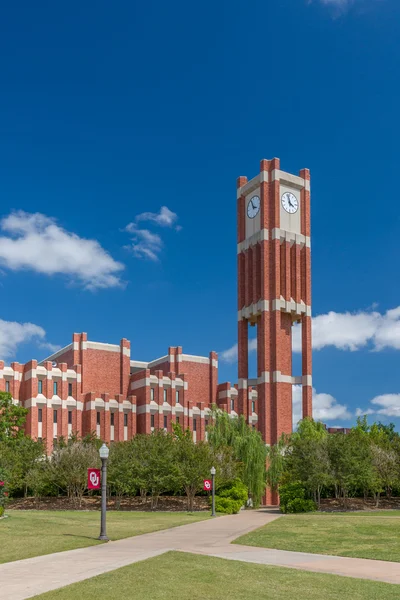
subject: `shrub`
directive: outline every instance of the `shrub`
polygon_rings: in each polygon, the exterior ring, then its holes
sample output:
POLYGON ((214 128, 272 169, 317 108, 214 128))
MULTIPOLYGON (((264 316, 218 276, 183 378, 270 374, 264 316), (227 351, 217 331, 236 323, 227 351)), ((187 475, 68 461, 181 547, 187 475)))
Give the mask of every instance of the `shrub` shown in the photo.
POLYGON ((8 498, 8 492, 6 484, 6 478, 5 473, 4 471, 0 469, 0 518, 4 513, 6 502, 8 498))
POLYGON ((220 489, 218 494, 215 498, 216 511, 226 514, 237 514, 246 503, 248 498, 248 488, 239 480, 237 479, 220 489))
POLYGON ((307 499, 295 498, 287 503, 286 508, 286 513, 292 513, 311 512, 316 510, 317 506, 315 502, 311 499, 307 499))
POLYGON ((301 482, 294 482, 283 485, 279 487, 280 501, 280 508, 283 513, 288 513, 307 512, 316 510, 316 505, 314 501, 305 498, 306 492, 301 482))

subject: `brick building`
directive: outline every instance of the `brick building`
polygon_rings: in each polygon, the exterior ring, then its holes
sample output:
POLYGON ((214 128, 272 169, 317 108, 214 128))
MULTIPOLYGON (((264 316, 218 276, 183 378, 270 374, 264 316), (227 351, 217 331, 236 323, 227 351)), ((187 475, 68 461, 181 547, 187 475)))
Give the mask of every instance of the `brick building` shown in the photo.
MULTIPOLYGON (((292 430, 292 385, 302 384, 303 416, 312 415, 311 309, 310 196, 310 174, 306 168, 295 175, 281 171, 279 159, 261 160, 259 175, 250 180, 240 176, 237 181, 238 346, 238 384, 218 383, 218 357, 214 351, 205 357, 183 354, 181 347, 169 347, 168 354, 149 363, 131 359, 130 342, 123 338, 119 345, 88 341, 86 333, 73 334, 72 343, 40 363, 33 360, 25 364, 13 363, 7 367, 0 361, 0 390, 10 391, 14 400, 29 409, 26 430, 31 437, 46 438, 49 451, 55 438, 76 432, 82 435, 93 432, 107 442, 131 439, 137 433, 150 433, 153 428, 163 428, 170 431, 174 421, 191 430, 196 441, 205 439, 211 406, 215 404, 233 416, 243 414, 250 426, 258 428, 267 444, 274 444, 282 434, 292 430), (294 376, 292 372, 292 327, 295 322, 302 324, 302 373, 294 376), (257 378, 249 378, 248 363, 248 326, 257 327, 257 378)), ((267 503, 277 503, 277 497, 270 496, 267 503)))
POLYGON ((94 432, 106 442, 129 440, 137 433, 150 433, 155 427, 171 431, 171 423, 176 422, 191 429, 195 440, 205 440, 205 429, 212 404, 219 404, 235 415, 237 389, 226 384, 218 387, 218 358, 216 352, 210 352, 208 357, 183 354, 181 347, 169 347, 167 355, 150 362, 131 360, 130 342, 123 338, 119 345, 89 341, 86 333, 78 334, 74 333, 70 344, 41 362, 32 360, 25 364, 14 362, 8 367, 0 360, 0 390, 12 393, 13 400, 29 410, 26 425, 26 433, 33 437, 46 439, 49 452, 55 438, 62 436, 66 437, 76 432, 81 435, 94 432))

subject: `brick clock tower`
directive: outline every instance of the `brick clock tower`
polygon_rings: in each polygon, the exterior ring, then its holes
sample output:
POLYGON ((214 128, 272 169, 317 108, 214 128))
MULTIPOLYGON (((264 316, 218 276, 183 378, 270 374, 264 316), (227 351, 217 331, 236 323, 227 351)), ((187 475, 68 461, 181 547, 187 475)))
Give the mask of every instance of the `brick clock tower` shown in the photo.
MULTIPOLYGON (((282 433, 290 433, 292 429, 292 384, 302 384, 302 417, 312 416, 312 356, 311 333, 311 269, 310 246, 310 176, 308 168, 301 170, 298 176, 281 171, 279 159, 261 160, 259 175, 249 181, 244 176, 237 179, 238 259, 238 363, 239 411, 248 419, 251 414, 251 403, 249 399, 249 388, 257 386, 257 398, 258 428, 268 446, 277 442, 282 433), (294 377, 292 373, 292 327, 295 322, 301 323, 302 351, 302 375, 294 377), (257 380, 250 380, 248 373, 248 326, 257 326, 257 380)), ((275 494, 267 493, 267 503, 275 504, 277 499, 275 494)))

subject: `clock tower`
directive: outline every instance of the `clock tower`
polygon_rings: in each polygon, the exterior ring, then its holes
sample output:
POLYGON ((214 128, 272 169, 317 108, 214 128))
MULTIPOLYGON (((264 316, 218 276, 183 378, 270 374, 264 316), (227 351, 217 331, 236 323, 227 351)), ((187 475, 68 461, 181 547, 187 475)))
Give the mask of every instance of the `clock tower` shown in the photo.
MULTIPOLYGON (((308 168, 301 170, 297 176, 280 170, 280 160, 275 158, 271 160, 262 160, 259 175, 249 181, 244 176, 237 179, 237 208, 238 230, 237 237, 238 283, 238 365, 239 411, 250 423, 252 414, 249 388, 257 387, 257 400, 258 428, 268 446, 276 443, 282 433, 290 433, 292 429, 292 385, 297 384, 302 386, 302 417, 312 416, 312 357, 311 334, 311 269, 310 246, 310 176, 308 168), (302 375, 292 376, 292 327, 294 323, 301 323, 302 355, 302 375), (257 326, 257 379, 249 379, 248 364, 248 336, 249 326, 257 326)), ((268 493, 267 503, 277 504, 277 495, 268 493)))

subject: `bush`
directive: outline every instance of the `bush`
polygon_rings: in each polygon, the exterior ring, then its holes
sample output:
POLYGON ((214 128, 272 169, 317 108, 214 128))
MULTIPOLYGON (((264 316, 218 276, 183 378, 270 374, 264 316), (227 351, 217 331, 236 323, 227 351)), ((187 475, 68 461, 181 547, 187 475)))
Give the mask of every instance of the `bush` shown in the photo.
POLYGON ((237 514, 246 503, 248 498, 248 488, 239 480, 237 479, 220 489, 218 494, 215 498, 215 503, 216 511, 226 514, 237 514))
POLYGON ((305 498, 306 492, 301 482, 294 482, 283 485, 279 487, 280 501, 280 508, 283 513, 289 513, 308 512, 316 510, 316 505, 314 501, 305 498))
POLYGON ((305 499, 295 498, 287 503, 286 508, 286 513, 292 513, 311 512, 316 510, 317 506, 315 502, 310 499, 305 499))
POLYGON ((0 469, 0 517, 4 514, 5 508, 6 503, 8 499, 8 493, 6 485, 6 478, 5 473, 4 471, 0 469))

